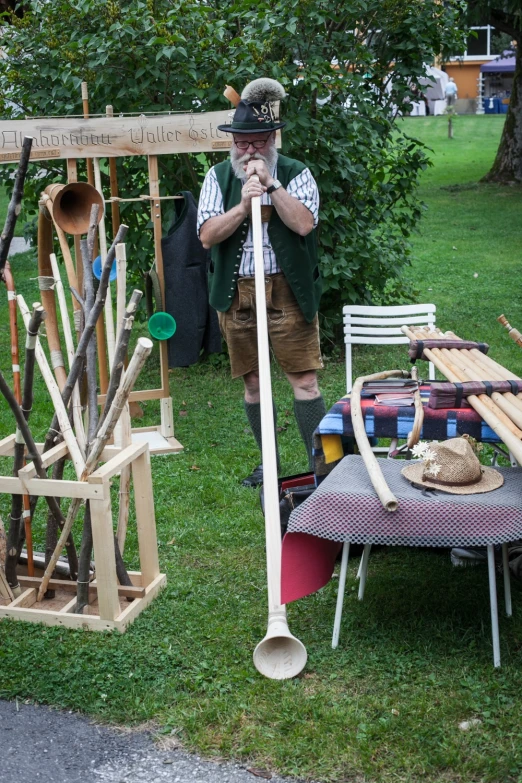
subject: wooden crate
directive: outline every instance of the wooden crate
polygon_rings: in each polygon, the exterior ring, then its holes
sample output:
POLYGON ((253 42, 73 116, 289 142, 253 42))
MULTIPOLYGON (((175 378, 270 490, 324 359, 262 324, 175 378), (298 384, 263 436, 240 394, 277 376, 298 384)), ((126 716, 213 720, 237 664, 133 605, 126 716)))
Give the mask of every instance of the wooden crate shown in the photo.
MULTIPOLYGON (((149 447, 145 441, 122 448, 107 446, 101 456, 102 465, 84 481, 41 479, 36 477, 34 465, 30 463, 20 471, 19 478, 0 476, 0 493, 88 499, 90 503, 96 578, 89 590, 89 605, 83 614, 72 613, 76 601, 74 581, 52 580, 50 586, 56 591, 54 600, 36 601, 40 577, 19 576, 19 581, 24 590, 13 602, 0 598, 0 618, 4 617, 49 625, 100 631, 113 630, 124 632, 130 623, 145 609, 166 583, 166 577, 159 568, 149 447), (114 535, 110 493, 111 479, 130 463, 132 471, 140 564, 140 572, 129 572, 134 587, 120 586, 117 581, 114 548, 114 535)), ((43 455, 44 466, 48 467, 68 453, 65 444, 61 443, 43 455)), ((0 441, 0 456, 12 456, 15 435, 0 441)))

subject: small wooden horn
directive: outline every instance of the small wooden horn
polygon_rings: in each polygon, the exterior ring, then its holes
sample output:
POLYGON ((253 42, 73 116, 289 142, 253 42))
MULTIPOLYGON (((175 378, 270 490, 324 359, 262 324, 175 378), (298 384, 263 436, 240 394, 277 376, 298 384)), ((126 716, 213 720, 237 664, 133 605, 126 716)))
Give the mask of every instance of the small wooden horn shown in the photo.
POLYGON ((98 223, 103 215, 104 205, 102 197, 94 187, 85 182, 77 182, 66 185, 58 184, 49 185, 44 192, 52 202, 53 216, 56 222, 64 232, 74 235, 80 235, 88 232, 91 208, 95 202, 100 206, 98 223))
POLYGON ((237 91, 232 87, 227 84, 223 94, 236 108, 239 103, 241 98, 237 91))

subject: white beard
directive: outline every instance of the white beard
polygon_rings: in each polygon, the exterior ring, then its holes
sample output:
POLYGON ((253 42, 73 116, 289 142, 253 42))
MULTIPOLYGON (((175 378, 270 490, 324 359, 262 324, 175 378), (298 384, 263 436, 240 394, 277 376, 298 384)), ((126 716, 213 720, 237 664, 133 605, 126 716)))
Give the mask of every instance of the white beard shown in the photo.
POLYGON ((272 172, 276 166, 278 154, 275 144, 271 145, 266 155, 262 155, 257 151, 253 154, 246 153, 240 154, 240 150, 233 144, 230 153, 230 157, 231 165, 235 175, 239 179, 245 179, 244 165, 253 159, 264 161, 269 171, 272 172))

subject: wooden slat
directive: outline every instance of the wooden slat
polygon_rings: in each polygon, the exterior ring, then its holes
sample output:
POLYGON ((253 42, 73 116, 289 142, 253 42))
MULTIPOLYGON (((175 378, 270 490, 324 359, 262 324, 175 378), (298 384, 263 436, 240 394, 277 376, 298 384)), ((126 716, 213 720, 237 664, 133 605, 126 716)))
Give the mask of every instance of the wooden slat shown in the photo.
MULTIPOLYGON (((116 620, 120 613, 120 607, 117 589, 117 582, 114 543, 114 533, 112 523, 112 517, 110 496, 100 501, 92 500, 90 504, 94 557, 96 569, 98 592, 98 601, 100 618, 104 620, 116 620)), ((106 484, 100 485, 89 485, 93 488, 105 488, 106 484)))
POLYGON ((122 450, 110 460, 91 474, 88 478, 89 484, 99 484, 107 481, 122 470, 122 468, 130 463, 148 449, 148 444, 145 440, 144 442, 132 444, 122 450))
POLYGON ((147 586, 146 591, 146 595, 141 599, 132 602, 120 615, 116 621, 116 627, 120 632, 124 632, 129 624, 150 604, 155 597, 166 584, 166 574, 159 574, 152 583, 147 586))
POLYGON ((391 336, 389 337, 374 337, 368 336, 346 335, 344 342, 347 344, 367 344, 396 345, 408 343, 410 340, 404 340, 398 337, 391 336))
POLYGON ((349 325, 384 326, 390 326, 414 325, 434 327, 435 322, 433 316, 426 316, 422 315, 412 317, 408 316, 388 317, 377 317, 345 315, 343 319, 346 329, 349 325))
POLYGON ((347 305, 343 307, 343 314, 366 315, 370 316, 375 315, 384 316, 425 314, 437 312, 435 304, 413 304, 415 305, 381 306, 377 306, 347 305))
POLYGON ((0 456, 12 456, 15 442, 15 436, 16 435, 12 434, 0 440, 0 456))
POLYGON ((31 588, 26 590, 12 602, 9 606, 9 608, 27 608, 32 606, 36 601, 37 592, 35 588, 31 588))
POLYGON ((135 509, 140 560, 140 568, 144 587, 153 582, 159 574, 159 567, 154 505, 154 497, 151 474, 150 455, 148 449, 132 463, 132 472, 134 491, 135 509))
POLYGON ((367 335, 372 336, 398 336, 403 335, 400 327, 405 324, 401 324, 397 327, 385 327, 381 328, 370 325, 364 326, 354 326, 344 331, 347 336, 353 335, 355 336, 359 335, 362 336, 367 335))
POLYGON ((16 620, 43 624, 49 626, 62 626, 67 628, 98 631, 116 630, 118 627, 115 621, 103 620, 98 616, 67 613, 38 609, 15 607, 10 606, 0 607, 0 618, 4 617, 16 620))
MULTIPOLYGON (((142 598, 145 594, 145 588, 140 586, 134 586, 118 585, 117 588, 119 597, 142 598)), ((76 592, 77 588, 77 584, 75 581, 55 579, 51 579, 48 584, 49 589, 61 589, 70 592, 76 592)), ((19 576, 18 580, 21 586, 38 588, 42 581, 40 577, 19 576)), ((89 587, 89 592, 97 595, 97 585, 95 580, 89 587)))
POLYGON ((100 500, 107 496, 110 491, 109 485, 91 485, 87 482, 33 478, 23 483, 19 478, 0 476, 0 493, 46 496, 100 500))
MULTIPOLYGON (((129 402, 136 401, 145 401, 155 399, 162 399, 165 397, 165 393, 163 389, 151 389, 147 390, 135 390, 130 393, 129 398, 129 402)), ((104 404, 106 399, 106 394, 100 394, 97 398, 98 404, 104 404)))

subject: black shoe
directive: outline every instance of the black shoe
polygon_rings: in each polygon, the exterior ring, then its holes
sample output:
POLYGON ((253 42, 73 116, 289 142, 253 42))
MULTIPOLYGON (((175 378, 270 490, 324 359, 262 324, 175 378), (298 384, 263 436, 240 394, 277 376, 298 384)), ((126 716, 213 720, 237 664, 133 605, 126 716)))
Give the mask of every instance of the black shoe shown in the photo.
POLYGON ((255 488, 263 483, 263 467, 261 463, 253 470, 252 474, 247 477, 241 482, 242 486, 255 488))

